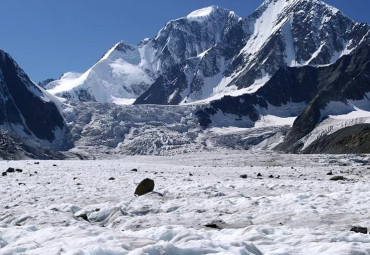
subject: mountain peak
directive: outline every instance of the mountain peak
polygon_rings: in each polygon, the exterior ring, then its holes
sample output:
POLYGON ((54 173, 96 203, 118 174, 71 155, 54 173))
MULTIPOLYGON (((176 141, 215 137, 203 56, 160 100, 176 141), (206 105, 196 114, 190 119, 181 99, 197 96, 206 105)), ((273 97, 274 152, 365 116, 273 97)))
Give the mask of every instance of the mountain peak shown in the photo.
POLYGON ((191 21, 196 21, 201 22, 205 20, 211 16, 217 13, 221 15, 227 15, 233 12, 222 7, 213 5, 211 6, 210 6, 196 10, 187 15, 186 18, 187 19, 191 21))

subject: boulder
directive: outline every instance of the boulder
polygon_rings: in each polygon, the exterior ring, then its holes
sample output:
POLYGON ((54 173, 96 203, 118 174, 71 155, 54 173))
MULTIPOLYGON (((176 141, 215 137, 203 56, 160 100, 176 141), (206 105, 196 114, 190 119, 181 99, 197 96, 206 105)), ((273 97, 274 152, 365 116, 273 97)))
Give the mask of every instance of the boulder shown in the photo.
POLYGON ((15 169, 11 167, 10 167, 5 171, 8 173, 14 173, 15 171, 15 169))
POLYGON ((329 179, 332 181, 339 181, 344 180, 346 179, 342 176, 335 176, 329 179))
POLYGON ((365 227, 357 226, 353 226, 355 227, 352 227, 350 231, 358 233, 366 234, 368 233, 368 229, 365 227))
POLYGON ((153 180, 147 178, 140 182, 140 183, 137 187, 134 194, 138 196, 141 196, 153 191, 155 185, 153 180))

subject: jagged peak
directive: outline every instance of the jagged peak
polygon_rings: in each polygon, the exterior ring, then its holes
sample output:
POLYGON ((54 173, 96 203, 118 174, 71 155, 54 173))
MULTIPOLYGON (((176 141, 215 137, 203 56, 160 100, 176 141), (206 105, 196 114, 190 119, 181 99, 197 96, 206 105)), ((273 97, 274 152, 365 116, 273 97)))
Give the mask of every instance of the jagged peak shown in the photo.
POLYGON ((318 6, 323 6, 332 12, 336 13, 340 11, 336 8, 328 4, 321 0, 265 0, 262 4, 257 10, 267 8, 272 5, 279 6, 281 9, 281 11, 286 10, 291 10, 292 8, 296 8, 303 5, 308 5, 315 6, 320 5, 318 6))

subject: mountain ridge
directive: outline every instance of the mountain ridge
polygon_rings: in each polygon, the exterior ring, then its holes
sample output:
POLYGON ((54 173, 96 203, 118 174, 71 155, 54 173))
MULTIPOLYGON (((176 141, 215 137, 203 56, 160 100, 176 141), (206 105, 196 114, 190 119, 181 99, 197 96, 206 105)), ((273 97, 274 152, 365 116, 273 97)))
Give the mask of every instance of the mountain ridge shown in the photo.
MULTIPOLYGON (((335 62, 340 56, 350 53, 369 33, 369 25, 352 21, 338 10, 321 1, 267 0, 259 8, 246 18, 242 19, 233 12, 221 7, 215 6, 206 7, 195 11, 184 17, 169 21, 158 33, 156 37, 143 40, 137 46, 131 45, 127 47, 134 51, 133 46, 137 48, 140 53, 135 56, 140 59, 139 69, 135 69, 138 75, 136 82, 121 80, 119 84, 109 83, 109 78, 105 79, 106 74, 100 74, 104 79, 97 78, 101 83, 108 81, 107 85, 98 87, 100 92, 107 90, 105 98, 96 98, 93 86, 77 84, 81 87, 82 101, 115 102, 114 98, 129 98, 128 103, 143 104, 180 104, 200 101, 220 97, 226 94, 239 94, 254 91, 263 85, 274 73, 280 66, 325 65, 335 62), (199 25, 195 14, 201 15, 202 29, 199 25), (210 30, 204 22, 218 28, 214 30, 210 30), (123 85, 123 90, 114 88, 123 85), (127 93, 126 87, 130 89, 132 93, 127 93), (178 73, 177 77, 169 72, 178 73), (215 37, 208 35, 212 31, 215 37), (157 90, 160 95, 154 94, 157 90), (188 43, 191 38, 192 43, 188 43)), ((67 92, 63 97, 79 99, 78 91, 67 92)), ((125 74, 125 63, 117 63, 117 67, 125 74)))

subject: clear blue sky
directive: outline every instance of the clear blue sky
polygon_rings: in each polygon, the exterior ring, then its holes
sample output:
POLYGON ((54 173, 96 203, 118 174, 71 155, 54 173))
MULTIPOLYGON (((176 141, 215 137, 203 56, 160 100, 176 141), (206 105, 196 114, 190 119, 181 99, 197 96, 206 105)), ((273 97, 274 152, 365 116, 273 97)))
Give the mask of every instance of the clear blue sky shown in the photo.
MULTIPOLYGON (((219 5, 234 11, 244 18, 261 4, 263 0, 1 0, 0 29, 0 48, 10 53, 13 57, 35 82, 48 78, 59 78, 62 73, 72 71, 82 72, 90 67, 114 44, 122 40, 135 44, 147 37, 152 37, 170 20, 184 16, 196 9, 211 5, 219 5)), ((354 20, 370 23, 370 0, 326 0, 326 2, 340 9, 354 20)))

